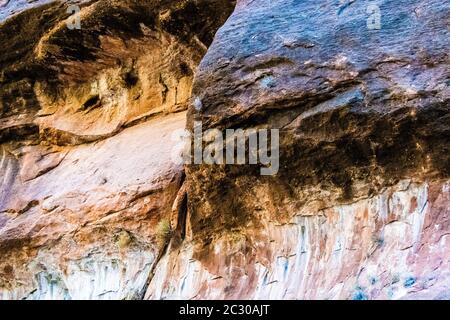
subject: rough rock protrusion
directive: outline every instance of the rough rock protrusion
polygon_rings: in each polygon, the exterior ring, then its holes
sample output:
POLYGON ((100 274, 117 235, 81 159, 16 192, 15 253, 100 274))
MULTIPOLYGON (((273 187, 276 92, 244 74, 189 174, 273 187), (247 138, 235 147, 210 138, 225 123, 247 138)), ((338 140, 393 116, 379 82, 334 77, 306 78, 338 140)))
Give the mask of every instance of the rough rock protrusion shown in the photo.
POLYGON ((368 28, 368 1, 328 1, 240 0, 232 16, 220 30, 199 68, 194 81, 193 95, 196 99, 189 111, 189 128, 193 128, 193 121, 202 121, 203 129, 268 128, 280 130, 280 171, 273 177, 262 177, 258 166, 192 165, 187 168, 191 238, 181 248, 177 248, 159 265, 148 298, 213 298, 217 299, 268 298, 326 299, 433 298, 448 298, 450 257, 449 218, 450 128, 449 3, 435 0, 380 1, 381 28, 368 28))
POLYGON ((158 223, 170 220, 172 206, 182 182, 183 167, 171 161, 174 144, 171 137, 174 131, 184 128, 194 73, 216 32, 232 11, 235 2, 210 0, 159 1, 147 0, 117 1, 10 1, 0 7, 0 41, 2 45, 0 62, 0 299, 109 299, 140 298, 154 264, 161 251, 158 241, 158 223), (68 24, 74 17, 69 5, 79 5, 81 27, 69 28, 68 24))

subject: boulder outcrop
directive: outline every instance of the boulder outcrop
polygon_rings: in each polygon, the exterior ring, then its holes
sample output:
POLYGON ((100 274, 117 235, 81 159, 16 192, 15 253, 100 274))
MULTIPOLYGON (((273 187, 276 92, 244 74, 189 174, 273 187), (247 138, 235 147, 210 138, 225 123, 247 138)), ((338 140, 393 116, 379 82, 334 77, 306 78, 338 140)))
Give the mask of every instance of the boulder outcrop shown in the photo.
POLYGON ((190 96, 194 72, 219 26, 223 24, 233 8, 232 2, 208 1, 38 1, 33 3, 10 1, 1 7, 0 40, 3 46, 1 55, 0 124, 0 299, 135 299, 143 296, 154 265, 164 249, 174 202, 184 179, 183 166, 171 162, 174 143, 171 138, 174 131, 185 127, 185 114, 190 96), (75 3, 79 8, 80 26, 71 28, 73 22, 75 3))
POLYGON ((280 170, 275 176, 261 176, 258 166, 190 165, 187 169, 189 208, 189 240, 158 265, 157 275, 147 296, 151 298, 350 299, 449 298, 449 240, 449 108, 449 4, 436 1, 400 1, 379 3, 380 25, 372 29, 372 10, 369 1, 329 1, 319 4, 313 1, 241 0, 229 20, 220 30, 199 67, 194 81, 193 98, 198 104, 189 109, 188 124, 192 131, 194 121, 201 121, 204 129, 280 129, 280 170))
POLYGON ((450 299, 450 108, 449 3, 435 0, 356 1, 214 0, 146 0, 120 1, 0 1, 0 137, 0 299, 450 299), (194 123, 201 122, 204 130, 271 129, 279 131, 279 168, 273 176, 260 175, 264 165, 178 164, 171 160, 178 145, 172 135, 183 127, 194 132, 194 123))

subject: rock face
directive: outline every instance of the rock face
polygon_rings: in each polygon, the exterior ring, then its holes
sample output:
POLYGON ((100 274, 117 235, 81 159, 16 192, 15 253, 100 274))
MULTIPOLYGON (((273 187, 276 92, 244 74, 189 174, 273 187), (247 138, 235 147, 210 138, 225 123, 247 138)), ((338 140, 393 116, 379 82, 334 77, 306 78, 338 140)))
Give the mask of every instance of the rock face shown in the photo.
POLYGON ((386 1, 381 4, 381 29, 368 29, 367 1, 326 2, 322 4, 312 1, 247 1, 243 0, 218 34, 199 67, 194 83, 193 98, 201 108, 190 108, 188 125, 192 129, 194 120, 203 122, 203 129, 245 128, 274 128, 280 130, 280 170, 274 177, 262 177, 257 166, 228 166, 191 165, 186 169, 189 202, 188 237, 181 247, 175 246, 159 265, 147 296, 151 298, 234 298, 323 299, 449 298, 449 162, 449 24, 450 4, 436 1, 386 1))
POLYGON ((171 161, 174 144, 171 137, 174 131, 185 127, 186 110, 192 86, 193 74, 218 28, 232 11, 233 4, 214 1, 50 1, 36 2, 28 7, 19 2, 11 1, 1 8, 0 20, 9 17, 0 25, 0 39, 3 45, 1 57, 0 123, 0 299, 109 299, 142 298, 153 267, 164 249, 173 206, 184 178, 183 167, 171 161), (67 10, 72 3, 80 4, 81 29, 67 28, 73 19, 67 10))
POLYGON ((0 39, 4 50, 0 55, 0 299, 450 299, 450 207, 449 34, 450 4, 436 0, 381 1, 374 8, 369 1, 329 1, 241 0, 237 2, 221 0, 149 1, 0 1, 0 39), (201 121, 204 129, 278 129, 280 133, 280 168, 275 176, 261 176, 259 165, 177 165, 171 159, 176 143, 172 138, 174 132, 185 127, 187 108, 187 128, 193 131, 194 121, 201 121), (73 17, 66 9, 75 3, 80 6, 81 29, 67 27, 73 17))
POLYGON ((394 187, 388 188, 377 196, 312 212, 308 215, 294 215, 285 223, 262 216, 257 228, 248 224, 244 231, 230 231, 215 238, 208 244, 197 241, 186 244, 161 260, 148 292, 148 298, 157 299, 313 299, 397 299, 401 298, 448 299, 449 262, 448 257, 448 215, 449 185, 444 183, 417 184, 410 181, 404 181, 394 187))

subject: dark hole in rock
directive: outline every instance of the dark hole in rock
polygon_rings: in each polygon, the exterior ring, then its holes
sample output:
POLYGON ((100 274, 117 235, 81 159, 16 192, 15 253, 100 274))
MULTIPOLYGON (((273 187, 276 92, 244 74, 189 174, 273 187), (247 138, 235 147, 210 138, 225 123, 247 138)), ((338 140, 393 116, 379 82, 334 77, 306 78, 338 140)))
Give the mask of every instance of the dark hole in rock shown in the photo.
POLYGON ((181 62, 183 63, 180 63, 180 70, 182 74, 182 75, 187 76, 191 76, 193 73, 190 67, 185 62, 181 62))
POLYGON ((88 111, 92 110, 101 106, 101 101, 99 95, 94 95, 96 96, 93 96, 86 101, 81 108, 82 111, 88 111))
POLYGON ((10 265, 6 265, 4 268, 4 273, 8 275, 12 274, 14 271, 13 267, 10 265))
POLYGON ((128 72, 123 75, 123 80, 126 86, 129 88, 133 87, 138 83, 139 79, 138 75, 135 74, 137 73, 132 72, 128 72))

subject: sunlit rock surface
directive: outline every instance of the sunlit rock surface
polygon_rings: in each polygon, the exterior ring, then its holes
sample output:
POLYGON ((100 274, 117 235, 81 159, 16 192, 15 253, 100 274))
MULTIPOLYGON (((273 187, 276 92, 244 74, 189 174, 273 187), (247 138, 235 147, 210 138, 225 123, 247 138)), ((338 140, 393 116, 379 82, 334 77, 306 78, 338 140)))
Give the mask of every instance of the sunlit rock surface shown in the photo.
POLYGON ((53 1, 51 0, 36 0, 32 1, 28 0, 0 0, 0 22, 1 22, 7 18, 19 13, 23 11, 31 8, 35 6, 42 5, 53 1))
MULTIPOLYGON (((3 208, 6 212, 2 214, 1 245, 3 278, 5 287, 18 287, 14 293, 5 292, 5 297, 13 293, 19 298, 26 296, 37 298, 115 298, 138 297, 147 280, 150 269, 160 250, 156 240, 158 221, 170 218, 170 210, 181 183, 181 167, 172 164, 170 157, 172 150, 171 135, 173 130, 183 128, 185 121, 185 113, 155 119, 128 129, 106 140, 98 142, 94 145, 83 145, 64 150, 64 155, 57 166, 33 179, 23 182, 19 172, 13 170, 16 165, 18 169, 22 165, 4 156, 9 152, 4 150, 3 165, 5 176, 12 182, 4 188, 3 208), (25 292, 36 286, 37 292, 25 292)), ((32 151, 23 157, 31 157, 32 151)), ((30 170, 33 162, 27 163, 30 170)))
POLYGON ((379 29, 368 29, 368 1, 325 1, 245 0, 233 1, 218 0, 154 1, 0 1, 0 251, 0 299, 450 299, 450 255, 449 32, 450 3, 436 0, 380 1, 381 24, 379 29), (192 130, 194 120, 202 122, 204 128, 280 129, 280 171, 274 176, 260 176, 260 166, 178 165, 171 160, 175 145, 173 133, 186 127, 192 130), (67 28, 71 16, 66 9, 73 3, 81 7, 81 30, 67 28))
POLYGON ((19 286, 13 289, 3 289, 0 293, 2 299, 62 300, 85 300, 136 299, 140 298, 142 289, 146 284, 148 275, 155 258, 149 252, 137 251, 124 254, 115 255, 96 255, 76 261, 69 261, 64 272, 59 269, 56 261, 52 270, 48 260, 53 258, 50 256, 43 254, 33 261, 41 261, 41 268, 34 262, 31 267, 34 274, 34 290, 30 292, 23 286, 19 286))
POLYGON ((183 166, 170 160, 176 143, 172 136, 175 131, 185 128, 187 107, 190 97, 194 72, 219 26, 223 24, 233 8, 233 2, 207 1, 6 1, 0 8, 0 40, 3 46, 0 61, 0 299, 141 299, 151 278, 153 268, 164 249, 173 205, 184 179, 183 166), (80 5, 81 29, 69 29, 67 23, 72 21, 68 6, 75 3, 80 5))
POLYGON ((429 0, 380 2, 381 29, 368 29, 367 1, 311 1, 243 0, 238 2, 235 12, 220 30, 199 67, 194 81, 193 98, 197 103, 189 110, 188 127, 192 130, 194 121, 201 121, 204 128, 280 129, 280 170, 276 176, 262 177, 258 166, 224 166, 190 165, 186 169, 189 203, 186 239, 181 245, 174 240, 169 254, 158 264, 156 274, 147 294, 147 298, 359 299, 449 298, 449 194, 448 181, 450 169, 449 116, 449 3, 429 0))
POLYGON ((208 255, 199 258, 198 252, 203 248, 193 243, 174 250, 158 264, 157 272, 148 291, 148 298, 159 299, 353 299, 357 300, 414 298, 429 299, 448 299, 450 261, 448 252, 450 243, 448 214, 449 184, 441 181, 419 184, 408 181, 403 181, 396 186, 388 188, 376 196, 345 205, 339 205, 306 215, 292 217, 288 223, 278 223, 268 220, 262 220, 257 228, 249 227, 244 234, 231 233, 214 240, 208 248, 208 255))

